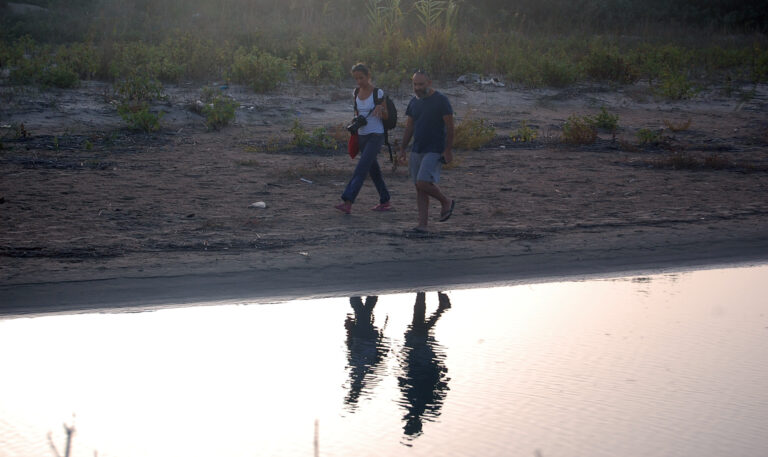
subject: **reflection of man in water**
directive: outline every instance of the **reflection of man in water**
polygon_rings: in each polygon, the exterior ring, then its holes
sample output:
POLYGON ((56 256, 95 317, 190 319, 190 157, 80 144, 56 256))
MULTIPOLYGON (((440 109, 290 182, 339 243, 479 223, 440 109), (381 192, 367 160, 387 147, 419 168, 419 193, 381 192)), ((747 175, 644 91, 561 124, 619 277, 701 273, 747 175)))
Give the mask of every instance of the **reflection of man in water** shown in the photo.
POLYGON ((422 433, 422 420, 426 416, 427 420, 438 416, 448 389, 447 369, 444 364, 444 354, 434 338, 431 331, 437 321, 444 311, 451 307, 448 295, 438 292, 439 305, 436 311, 427 320, 425 292, 418 292, 414 308, 413 320, 406 333, 401 361, 404 375, 398 378, 406 410, 404 429, 406 436, 415 437, 422 433))
POLYGON ((348 362, 349 372, 349 392, 344 402, 354 409, 360 396, 366 389, 366 383, 374 385, 380 379, 377 375, 378 366, 389 351, 388 342, 384 339, 382 330, 377 329, 374 325, 373 310, 378 300, 377 296, 368 296, 363 304, 361 297, 350 297, 350 303, 354 311, 354 315, 348 314, 345 323, 347 334, 348 362))

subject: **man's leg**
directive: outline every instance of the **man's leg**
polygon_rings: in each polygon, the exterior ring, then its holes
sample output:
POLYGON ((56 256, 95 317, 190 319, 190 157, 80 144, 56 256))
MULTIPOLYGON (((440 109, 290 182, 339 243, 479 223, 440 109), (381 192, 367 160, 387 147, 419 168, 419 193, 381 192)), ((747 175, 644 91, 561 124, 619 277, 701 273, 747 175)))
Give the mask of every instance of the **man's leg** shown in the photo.
POLYGON ((416 186, 417 196, 418 220, 418 224, 417 228, 426 230, 428 223, 429 196, 429 195, 420 189, 418 185, 416 186))
POLYGON ((426 227, 427 223, 428 207, 429 203, 429 197, 433 197, 439 201, 441 205, 441 212, 445 212, 449 210, 451 206, 451 200, 445 196, 437 185, 431 182, 423 181, 417 181, 416 183, 418 203, 419 203, 419 225, 422 227, 426 227), (422 193, 425 197, 426 202, 424 210, 422 215, 421 198, 422 193))

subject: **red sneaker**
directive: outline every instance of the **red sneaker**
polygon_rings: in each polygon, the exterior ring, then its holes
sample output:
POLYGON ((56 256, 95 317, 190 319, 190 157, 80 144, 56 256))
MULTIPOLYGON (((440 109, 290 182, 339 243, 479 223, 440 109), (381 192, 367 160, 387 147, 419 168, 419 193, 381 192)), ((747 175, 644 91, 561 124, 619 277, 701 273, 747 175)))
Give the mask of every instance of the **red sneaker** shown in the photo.
POLYGON ((381 203, 371 208, 373 212, 374 211, 380 212, 389 211, 392 207, 389 201, 385 203, 381 203))
POLYGON ((351 212, 351 203, 347 201, 345 201, 340 204, 334 206, 334 208, 346 214, 350 214, 351 212))

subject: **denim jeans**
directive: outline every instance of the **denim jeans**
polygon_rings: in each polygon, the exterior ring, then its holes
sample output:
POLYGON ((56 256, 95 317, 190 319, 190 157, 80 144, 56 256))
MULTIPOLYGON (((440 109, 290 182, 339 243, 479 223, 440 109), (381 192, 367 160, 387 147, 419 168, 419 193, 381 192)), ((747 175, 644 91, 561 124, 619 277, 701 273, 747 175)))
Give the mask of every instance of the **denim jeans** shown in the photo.
POLYGON ((381 204, 390 201, 390 195, 384 182, 381 170, 377 158, 384 141, 384 134, 375 134, 359 135, 359 146, 360 148, 359 161, 349 182, 341 197, 345 201, 354 202, 361 189, 367 175, 369 174, 379 194, 381 204))

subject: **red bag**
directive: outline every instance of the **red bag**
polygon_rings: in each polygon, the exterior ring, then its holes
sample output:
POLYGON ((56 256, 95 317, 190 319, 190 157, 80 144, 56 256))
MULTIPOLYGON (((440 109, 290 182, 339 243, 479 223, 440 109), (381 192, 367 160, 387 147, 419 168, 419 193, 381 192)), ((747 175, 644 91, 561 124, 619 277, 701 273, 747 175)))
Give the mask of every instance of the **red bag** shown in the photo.
POLYGON ((359 152, 359 138, 357 133, 351 135, 348 144, 348 153, 353 160, 359 152))

